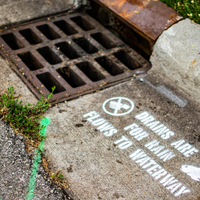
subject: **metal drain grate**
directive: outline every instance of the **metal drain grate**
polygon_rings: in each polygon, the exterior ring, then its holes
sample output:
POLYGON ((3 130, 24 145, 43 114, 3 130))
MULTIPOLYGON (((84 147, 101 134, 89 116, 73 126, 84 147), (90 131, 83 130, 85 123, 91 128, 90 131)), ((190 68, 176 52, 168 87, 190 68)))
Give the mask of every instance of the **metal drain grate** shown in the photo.
POLYGON ((39 99, 40 94, 47 95, 51 90, 52 85, 57 87, 51 100, 54 103, 74 98, 82 94, 115 84, 126 79, 134 74, 145 72, 150 68, 150 63, 133 50, 126 45, 114 35, 102 26, 95 20, 84 12, 57 17, 44 21, 34 22, 30 24, 20 26, 11 30, 2 31, 0 35, 0 43, 3 54, 9 58, 15 65, 15 70, 39 99))

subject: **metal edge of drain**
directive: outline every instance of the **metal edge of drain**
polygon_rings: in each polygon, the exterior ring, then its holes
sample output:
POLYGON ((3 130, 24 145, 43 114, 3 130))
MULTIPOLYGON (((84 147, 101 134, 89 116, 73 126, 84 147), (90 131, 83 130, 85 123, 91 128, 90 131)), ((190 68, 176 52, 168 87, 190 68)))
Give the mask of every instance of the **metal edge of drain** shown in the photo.
MULTIPOLYGON (((102 90, 113 86, 127 81, 129 81, 134 78, 132 77, 129 77, 122 79, 118 81, 107 84, 101 87, 97 87, 97 88, 86 91, 80 94, 75 94, 68 97, 58 99, 52 102, 51 103, 52 106, 57 105, 55 104, 61 103, 65 101, 66 101, 78 98, 84 95, 89 94, 95 92, 99 91, 97 90, 102 90)), ((0 50, 0 54, 5 60, 6 58, 8 62, 9 60, 9 65, 10 65, 12 70, 14 70, 14 71, 28 87, 35 96, 39 99, 40 99, 40 95, 36 90, 34 86, 26 79, 18 69, 16 65, 10 60, 10 58, 5 55, 1 49, 0 50)), ((143 76, 146 76, 147 71, 151 68, 151 65, 149 65, 150 68, 145 72, 140 74, 143 76)))
POLYGON ((82 92, 80 96, 80 94, 75 94, 65 98, 59 99, 51 103, 52 105, 56 105, 55 104, 70 100, 78 98, 84 95, 91 94, 89 93, 97 92, 102 90, 116 85, 124 82, 129 81, 133 78, 132 77, 128 77, 123 79, 122 79, 118 81, 107 84, 101 87, 100 87, 86 91, 82 92))

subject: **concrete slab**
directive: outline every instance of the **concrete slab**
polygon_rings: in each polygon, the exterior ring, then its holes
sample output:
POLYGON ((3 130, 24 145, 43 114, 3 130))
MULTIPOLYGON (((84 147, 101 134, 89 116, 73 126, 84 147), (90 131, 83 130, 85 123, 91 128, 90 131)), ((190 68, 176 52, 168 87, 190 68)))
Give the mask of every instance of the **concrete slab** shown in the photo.
POLYGON ((48 110, 46 116, 50 118, 51 122, 47 129, 47 138, 45 142, 45 154, 50 162, 52 168, 55 172, 60 171, 68 182, 70 186, 68 190, 74 199, 142 199, 157 199, 198 199, 200 186, 198 182, 200 179, 199 172, 200 168, 199 163, 200 156, 199 151, 199 136, 198 132, 200 115, 200 108, 188 99, 188 95, 174 87, 169 80, 165 79, 159 74, 151 74, 144 79, 130 81, 94 94, 91 94, 69 102, 60 104, 48 110))
POLYGON ((0 26, 10 25, 11 24, 20 22, 25 21, 36 18, 49 15, 71 9, 73 5, 74 4, 72 3, 77 1, 69 0, 16 0, 1 0, 0 5, 0 17, 1 21, 0 22, 0 26))
POLYGON ((195 23, 188 19, 185 19, 174 25, 167 30, 162 33, 155 44, 151 58, 152 68, 153 69, 169 78, 179 87, 185 90, 195 101, 200 102, 200 68, 200 41, 199 39, 200 25, 195 23))

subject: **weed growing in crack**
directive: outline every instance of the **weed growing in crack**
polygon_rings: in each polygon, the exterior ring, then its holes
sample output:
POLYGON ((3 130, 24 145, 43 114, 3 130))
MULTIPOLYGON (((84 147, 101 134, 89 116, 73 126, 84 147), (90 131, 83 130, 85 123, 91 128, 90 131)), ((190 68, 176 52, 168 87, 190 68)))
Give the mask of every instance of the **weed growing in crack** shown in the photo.
POLYGON ((5 93, 0 96, 0 116, 5 122, 10 123, 11 127, 18 132, 19 132, 26 136, 30 139, 35 141, 37 143, 42 140, 46 138, 45 137, 40 135, 40 131, 43 127, 40 126, 39 121, 42 117, 43 118, 42 114, 48 109, 49 105, 48 101, 52 96, 54 91, 56 87, 53 87, 51 93, 47 95, 47 98, 44 98, 41 94, 41 99, 38 101, 36 105, 33 105, 29 103, 27 105, 23 105, 21 100, 19 103, 19 97, 15 97, 14 95, 14 91, 13 87, 10 87, 5 93))
POLYGON ((61 174, 56 174, 56 173, 52 175, 52 179, 57 179, 55 178, 63 179, 63 175, 61 174))
POLYGON ((58 172, 59 173, 54 173, 52 172, 50 176, 50 177, 54 183, 60 187, 64 188, 65 189, 69 187, 67 181, 65 181, 63 175, 58 172))

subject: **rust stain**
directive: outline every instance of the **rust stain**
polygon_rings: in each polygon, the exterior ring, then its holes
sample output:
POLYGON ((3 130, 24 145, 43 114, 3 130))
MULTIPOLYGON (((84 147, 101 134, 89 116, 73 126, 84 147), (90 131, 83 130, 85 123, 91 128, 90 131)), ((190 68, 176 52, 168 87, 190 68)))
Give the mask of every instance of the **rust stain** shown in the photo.
POLYGON ((159 1, 151 0, 92 0, 111 11, 117 17, 124 22, 135 31, 148 40, 151 45, 153 45, 156 40, 161 33, 167 28, 169 27, 176 22, 183 18, 181 15, 180 15, 174 10, 163 3, 159 1))
MULTIPOLYGON (((129 2, 131 4, 135 5, 135 4, 139 6, 142 6, 146 5, 146 1, 136 0, 127 0, 127 2, 129 2)), ((148 1, 149 1, 150 0, 148 0, 148 1)))
POLYGON ((119 0, 111 1, 103 0, 104 3, 108 5, 106 6, 112 6, 110 7, 114 6, 118 6, 116 7, 121 8, 126 2, 126 0, 119 0))
POLYGON ((120 16, 124 17, 122 18, 127 18, 125 19, 132 17, 133 16, 135 12, 134 11, 130 12, 127 11, 127 8, 125 8, 121 11, 120 16))

